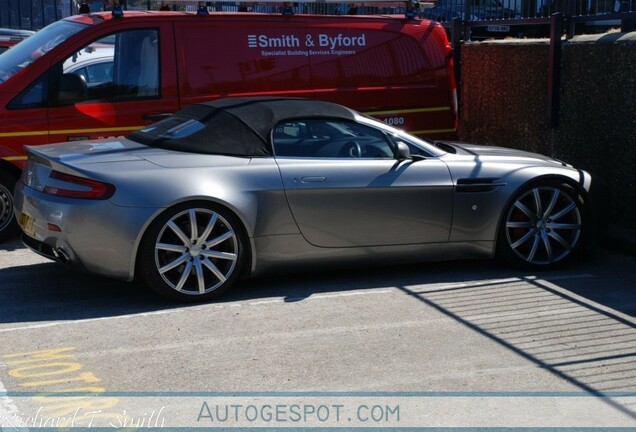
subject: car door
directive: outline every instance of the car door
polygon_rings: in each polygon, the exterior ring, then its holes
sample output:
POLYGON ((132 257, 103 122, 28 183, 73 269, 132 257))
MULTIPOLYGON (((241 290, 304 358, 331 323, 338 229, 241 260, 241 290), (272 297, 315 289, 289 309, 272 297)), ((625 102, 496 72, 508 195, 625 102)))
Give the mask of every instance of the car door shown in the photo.
POLYGON ((180 109, 176 87, 176 68, 168 53, 174 51, 170 24, 157 22, 136 26, 129 26, 102 36, 75 50, 51 68, 51 90, 49 104, 49 142, 68 141, 125 135, 180 109), (79 70, 73 73, 73 67, 90 62, 97 54, 102 55, 112 52, 112 59, 107 70, 108 76, 97 82, 88 82, 79 70), (86 94, 77 100, 61 100, 55 88, 61 86, 60 75, 67 79, 71 74, 85 82, 86 94))
POLYGON ((300 119, 278 125, 273 134, 273 146, 290 209, 303 236, 311 244, 321 247, 366 247, 444 242, 448 240, 451 225, 453 188, 449 172, 445 164, 436 158, 415 161, 411 160, 399 161, 394 158, 391 142, 382 131, 352 122, 326 119, 300 119))

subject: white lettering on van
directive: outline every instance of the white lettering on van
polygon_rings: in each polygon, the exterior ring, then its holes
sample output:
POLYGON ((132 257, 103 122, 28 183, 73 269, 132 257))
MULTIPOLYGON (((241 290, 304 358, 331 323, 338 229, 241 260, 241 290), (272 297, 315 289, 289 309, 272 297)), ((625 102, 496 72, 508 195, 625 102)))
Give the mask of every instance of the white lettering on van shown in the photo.
POLYGON ((297 36, 293 35, 284 35, 273 37, 260 34, 262 35, 248 35, 248 47, 253 48, 300 48, 300 40, 297 36))
POLYGON ((348 47, 362 47, 366 46, 366 35, 364 34, 357 36, 344 36, 341 34, 336 35, 338 36, 333 37, 326 34, 319 34, 319 45, 322 47, 327 47, 332 50, 337 48, 348 47))

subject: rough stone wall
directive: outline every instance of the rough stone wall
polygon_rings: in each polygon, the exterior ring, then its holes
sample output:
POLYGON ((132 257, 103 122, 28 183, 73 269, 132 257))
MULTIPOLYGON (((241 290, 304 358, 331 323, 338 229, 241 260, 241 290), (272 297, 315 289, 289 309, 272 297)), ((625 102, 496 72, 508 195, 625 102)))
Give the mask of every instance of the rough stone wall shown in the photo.
POLYGON ((549 43, 548 39, 534 40, 511 40, 465 43, 462 47, 462 87, 461 92, 462 112, 458 136, 462 140, 477 143, 513 147, 551 155, 592 173, 601 192, 596 204, 602 206, 602 216, 609 227, 608 231, 634 234, 636 229, 636 33, 610 33, 605 35, 579 36, 563 43, 561 70, 560 115, 558 128, 550 129, 547 117, 549 43))

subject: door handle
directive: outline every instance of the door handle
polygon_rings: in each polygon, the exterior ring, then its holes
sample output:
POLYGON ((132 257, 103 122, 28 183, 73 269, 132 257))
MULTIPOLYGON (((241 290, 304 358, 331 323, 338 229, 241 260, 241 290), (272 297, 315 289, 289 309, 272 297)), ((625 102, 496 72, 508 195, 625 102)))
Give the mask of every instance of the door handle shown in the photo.
POLYGON ((322 176, 308 176, 306 177, 301 177, 301 182, 306 183, 326 182, 326 177, 322 176))

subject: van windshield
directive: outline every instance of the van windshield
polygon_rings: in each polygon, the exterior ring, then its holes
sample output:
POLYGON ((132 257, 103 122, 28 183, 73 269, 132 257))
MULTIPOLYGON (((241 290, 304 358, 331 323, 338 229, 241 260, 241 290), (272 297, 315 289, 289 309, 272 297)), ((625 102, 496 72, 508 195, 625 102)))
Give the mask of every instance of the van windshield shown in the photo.
POLYGON ((44 28, 0 55, 0 83, 4 82, 39 58, 45 55, 58 45, 89 26, 89 25, 71 21, 62 20, 54 23, 44 28))

